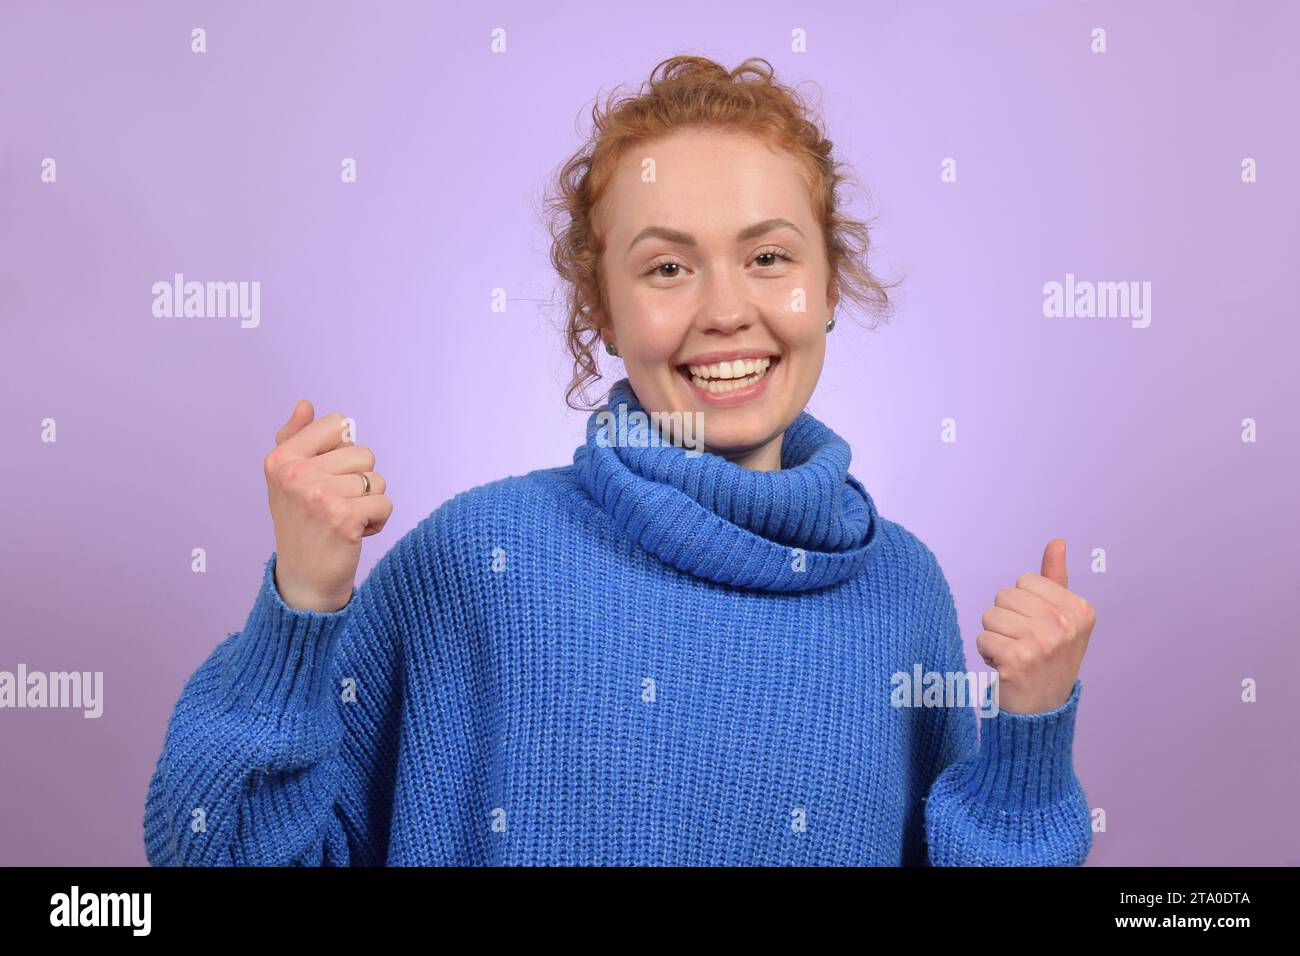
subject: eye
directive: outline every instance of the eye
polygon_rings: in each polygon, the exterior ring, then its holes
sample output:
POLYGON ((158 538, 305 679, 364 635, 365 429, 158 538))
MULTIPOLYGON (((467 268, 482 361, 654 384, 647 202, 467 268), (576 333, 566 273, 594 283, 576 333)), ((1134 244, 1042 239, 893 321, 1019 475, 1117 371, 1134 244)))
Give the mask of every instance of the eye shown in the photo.
POLYGON ((779 248, 773 247, 762 250, 755 255, 755 259, 770 259, 771 261, 765 262, 760 264, 766 267, 773 266, 777 264, 776 260, 780 259, 788 263, 794 259, 779 248))
POLYGON ((660 278, 675 278, 678 274, 678 272, 665 273, 658 270, 670 268, 680 270, 682 265, 676 261, 668 260, 661 260, 651 265, 644 274, 647 275, 657 274, 660 278))
MULTIPOLYGON (((662 259, 652 263, 645 271, 643 275, 669 279, 677 278, 684 267, 681 263, 670 259, 662 259)), ((780 260, 791 264, 795 259, 779 247, 771 247, 759 251, 755 256, 755 260, 768 260, 758 263, 764 268, 771 268, 779 264, 780 260)))

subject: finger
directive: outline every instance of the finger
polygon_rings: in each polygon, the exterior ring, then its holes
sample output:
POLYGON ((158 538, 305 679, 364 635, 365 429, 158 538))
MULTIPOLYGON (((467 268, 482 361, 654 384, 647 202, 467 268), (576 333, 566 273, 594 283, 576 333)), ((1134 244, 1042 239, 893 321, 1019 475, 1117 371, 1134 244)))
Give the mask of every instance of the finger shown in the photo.
POLYGON ((1006 656, 1015 646, 1015 640, 1006 636, 983 630, 978 636, 976 641, 977 651, 985 662, 991 667, 997 668, 1000 660, 1005 661, 1006 656))
POLYGON ((314 411, 312 404, 308 400, 299 399, 295 406, 288 422, 277 431, 276 438, 276 445, 279 445, 296 434, 304 427, 313 421, 314 411))
POLYGON ((1039 574, 1031 572, 1026 572, 1017 579, 1016 587, 1038 596, 1052 605, 1054 609, 1069 609, 1077 600, 1077 596, 1059 584, 1039 574))
POLYGON ((351 444, 346 438, 346 418, 340 412, 333 412, 307 425, 291 437, 287 438, 282 446, 287 457, 314 457, 351 444))
POLYGON ((1055 605, 1036 594, 1023 588, 1015 587, 1008 587, 999 590, 995 598, 994 606, 1008 609, 1029 618, 1048 616, 1055 613, 1057 609, 1055 605))
POLYGON ((332 520, 338 521, 339 527, 352 531, 359 531, 362 537, 382 528, 392 510, 392 500, 385 495, 368 495, 335 499, 336 507, 341 505, 342 519, 337 515, 332 516, 332 520))
POLYGON ((1005 608, 995 607, 983 612, 982 623, 984 630, 1013 639, 1027 638, 1032 636, 1033 620, 1026 616, 1005 608))
POLYGON ((370 495, 354 499, 366 520, 366 524, 363 537, 375 534, 382 530, 391 516, 393 509, 393 502, 387 495, 370 495))
POLYGON ((360 497, 368 494, 373 496, 386 494, 387 484, 383 476, 375 472, 367 470, 363 473, 371 482, 367 493, 365 484, 360 477, 363 472, 359 471, 355 473, 332 475, 328 478, 328 486, 331 491, 342 497, 360 497))
POLYGON ((316 464, 328 474, 341 475, 373 470, 375 466, 375 457, 373 451, 367 446, 345 445, 318 456, 316 464))
POLYGON ((1068 590, 1068 582, 1066 562, 1066 543, 1064 539, 1054 538, 1047 544, 1042 558, 1041 569, 1041 575, 1068 590))

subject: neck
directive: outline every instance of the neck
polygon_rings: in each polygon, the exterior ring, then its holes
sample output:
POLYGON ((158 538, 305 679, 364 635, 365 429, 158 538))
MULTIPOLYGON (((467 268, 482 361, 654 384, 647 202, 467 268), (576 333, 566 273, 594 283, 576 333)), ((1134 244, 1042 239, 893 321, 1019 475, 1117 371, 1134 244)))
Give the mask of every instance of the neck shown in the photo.
POLYGON ((781 471, 781 453, 783 432, 762 446, 747 451, 733 454, 719 453, 733 463, 741 467, 754 471, 781 471))
POLYGON ((864 486, 848 472, 852 453, 846 441, 805 410, 773 439, 754 449, 708 447, 709 454, 692 455, 670 443, 651 442, 646 431, 651 424, 626 378, 613 384, 606 404, 588 418, 585 441, 575 451, 572 466, 586 493, 610 518, 617 528, 652 556, 686 574, 724 585, 777 592, 808 591, 845 581, 865 571, 878 549, 884 527, 864 486))

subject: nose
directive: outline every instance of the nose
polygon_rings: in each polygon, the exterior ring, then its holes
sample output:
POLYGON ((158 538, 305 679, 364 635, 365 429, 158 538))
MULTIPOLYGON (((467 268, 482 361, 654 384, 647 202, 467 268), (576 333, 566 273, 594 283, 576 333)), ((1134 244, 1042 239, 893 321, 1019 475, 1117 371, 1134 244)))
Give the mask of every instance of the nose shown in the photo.
POLYGON ((744 277, 735 276, 729 269, 712 269, 704 281, 704 294, 697 319, 697 327, 706 333, 728 335, 744 330, 755 322, 756 305, 751 301, 744 277))

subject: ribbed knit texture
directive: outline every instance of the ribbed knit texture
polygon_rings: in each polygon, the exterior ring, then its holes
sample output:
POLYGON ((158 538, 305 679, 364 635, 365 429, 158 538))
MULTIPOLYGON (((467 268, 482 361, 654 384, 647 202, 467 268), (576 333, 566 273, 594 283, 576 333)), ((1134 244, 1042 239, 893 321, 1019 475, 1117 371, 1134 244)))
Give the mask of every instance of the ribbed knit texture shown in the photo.
MULTIPOLYGON (((950 588, 931 550, 903 527, 880 516, 865 488, 849 474, 848 444, 806 411, 784 434, 781 471, 751 472, 723 458, 672 447, 612 446, 595 413, 570 465, 502 479, 457 495, 404 535, 376 564, 344 609, 331 613, 290 610, 275 590, 273 552, 243 631, 228 635, 187 682, 170 722, 146 799, 143 842, 153 865, 679 864, 1072 865, 1083 862, 1091 843, 1090 812, 1070 760, 1080 685, 1056 712, 979 719, 969 707, 893 707, 894 673, 967 671, 950 588)), ((609 408, 641 409, 625 379, 610 392, 609 408)))

